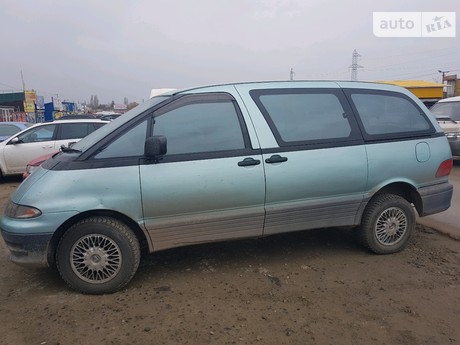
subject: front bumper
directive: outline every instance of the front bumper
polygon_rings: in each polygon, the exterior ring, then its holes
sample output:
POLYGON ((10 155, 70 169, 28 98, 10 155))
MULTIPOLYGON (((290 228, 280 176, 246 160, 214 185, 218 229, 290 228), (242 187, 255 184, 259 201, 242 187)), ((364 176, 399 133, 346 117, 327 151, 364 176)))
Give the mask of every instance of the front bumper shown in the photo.
POLYGON ((419 210, 419 214, 421 217, 441 212, 447 210, 450 206, 453 193, 453 187, 450 183, 446 182, 444 183, 432 186, 421 188, 418 191, 421 198, 421 209, 419 210))
POLYGON ((55 231, 66 221, 78 213, 74 211, 65 211, 54 213, 44 213, 38 217, 27 219, 16 219, 5 216, 0 216, 0 231, 11 253, 10 258, 13 262, 23 266, 49 266, 48 258, 51 240, 55 231))
POLYGON ((48 252, 48 247, 53 234, 52 233, 30 234, 14 234, 2 230, 1 232, 4 240, 10 252, 10 260, 15 263, 22 266, 29 266, 44 267, 48 266, 47 254, 48 252))

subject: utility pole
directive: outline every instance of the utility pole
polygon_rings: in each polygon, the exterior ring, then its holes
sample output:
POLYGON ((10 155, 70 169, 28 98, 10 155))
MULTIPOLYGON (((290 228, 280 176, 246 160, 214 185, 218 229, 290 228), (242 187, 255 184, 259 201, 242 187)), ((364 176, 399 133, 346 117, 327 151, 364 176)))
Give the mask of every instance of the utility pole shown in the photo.
POLYGON ((290 79, 291 81, 295 79, 294 78, 295 73, 293 69, 294 68, 291 68, 290 73, 290 79))
POLYGON ((363 66, 358 65, 358 58, 362 56, 356 51, 358 50, 354 49, 352 56, 352 65, 348 68, 351 68, 351 81, 357 81, 358 79, 358 68, 363 68, 363 66))
POLYGON ((450 72, 451 71, 446 71, 438 70, 438 72, 442 74, 442 79, 441 83, 444 83, 445 75, 446 74, 450 72))
POLYGON ((25 93, 26 89, 25 83, 24 79, 22 69, 21 70, 21 75, 23 90, 25 93))

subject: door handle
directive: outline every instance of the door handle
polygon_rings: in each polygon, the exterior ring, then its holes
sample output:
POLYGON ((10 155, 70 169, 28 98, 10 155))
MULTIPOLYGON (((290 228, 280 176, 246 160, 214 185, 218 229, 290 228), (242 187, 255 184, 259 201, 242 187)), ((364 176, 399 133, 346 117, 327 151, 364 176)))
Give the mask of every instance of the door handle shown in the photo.
POLYGON ((248 158, 246 158, 242 161, 238 162, 238 166, 242 166, 242 167, 246 166, 250 166, 259 165, 261 163, 260 160, 256 160, 250 157, 248 158))
POLYGON ((271 157, 265 160, 265 162, 269 164, 278 163, 286 162, 288 159, 287 157, 283 157, 279 155, 272 155, 271 157))

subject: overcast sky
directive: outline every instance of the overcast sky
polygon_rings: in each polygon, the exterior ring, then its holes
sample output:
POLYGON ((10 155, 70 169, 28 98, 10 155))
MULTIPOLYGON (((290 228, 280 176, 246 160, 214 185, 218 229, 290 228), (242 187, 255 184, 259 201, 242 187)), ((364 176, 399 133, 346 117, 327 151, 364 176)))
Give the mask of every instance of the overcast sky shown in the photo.
POLYGON ((354 48, 362 55, 358 63, 364 67, 357 72, 359 80, 421 79, 431 81, 440 81, 439 69, 460 74, 460 1, 406 0, 365 1, 361 0, 166 0, 73 0, 63 1, 41 0, 3 0, 0 12, 0 91, 22 90, 21 69, 27 89, 34 89, 48 101, 57 94, 61 100, 89 101, 91 95, 98 95, 100 103, 122 103, 124 97, 137 102, 147 99, 152 88, 182 88, 210 84, 240 81, 271 80, 288 80, 291 67, 295 73, 295 79, 332 79, 349 80, 352 54, 354 48), (457 38, 380 38, 373 35, 372 25, 374 11, 457 12, 457 38))

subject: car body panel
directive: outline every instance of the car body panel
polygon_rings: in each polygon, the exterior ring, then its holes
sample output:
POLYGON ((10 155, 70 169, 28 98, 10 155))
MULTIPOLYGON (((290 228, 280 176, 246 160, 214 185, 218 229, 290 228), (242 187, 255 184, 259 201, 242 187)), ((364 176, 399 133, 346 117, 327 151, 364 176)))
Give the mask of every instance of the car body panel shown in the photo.
MULTIPOLYGON (((254 166, 242 167, 237 164, 248 156, 238 157, 200 161, 177 162, 164 164, 144 165, 140 167, 144 216, 145 226, 154 244, 155 249, 170 248, 214 239, 254 237, 262 235, 264 222, 264 204, 265 192, 264 173, 262 164, 254 166)), ((261 159, 261 156, 251 155, 253 159, 261 159)))

